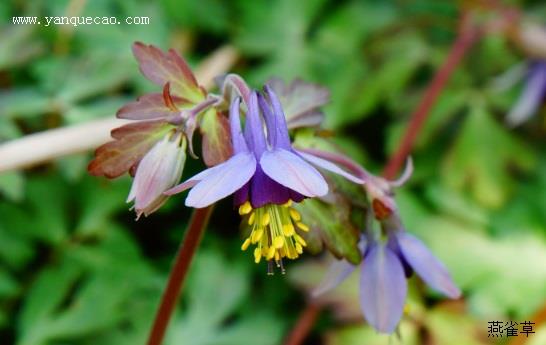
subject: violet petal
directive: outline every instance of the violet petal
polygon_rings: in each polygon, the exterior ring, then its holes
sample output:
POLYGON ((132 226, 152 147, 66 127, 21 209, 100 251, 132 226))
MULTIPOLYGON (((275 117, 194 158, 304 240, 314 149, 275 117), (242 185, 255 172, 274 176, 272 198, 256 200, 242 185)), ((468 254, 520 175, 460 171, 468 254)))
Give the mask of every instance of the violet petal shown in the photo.
POLYGON ((535 114, 543 100, 544 95, 546 91, 546 63, 539 63, 531 68, 526 84, 519 99, 510 111, 506 119, 507 123, 513 126, 516 126, 528 120, 531 116, 535 114))
POLYGON ((328 271, 325 276, 321 282, 312 292, 312 296, 316 298, 317 297, 335 288, 340 284, 355 270, 357 266, 351 264, 345 260, 336 260, 330 267, 328 271))
POLYGON ((407 284, 403 269, 398 257, 382 244, 377 244, 372 247, 361 266, 360 293, 360 303, 365 317, 369 324, 381 333, 392 333, 398 324, 402 316, 407 292, 407 284))
POLYGON ((307 161, 320 168, 327 170, 336 174, 342 176, 351 181, 358 184, 364 184, 365 181, 347 172, 328 160, 323 159, 307 153, 295 150, 299 155, 307 161))
MULTIPOLYGON (((185 182, 181 186, 194 184, 185 202, 186 206, 198 208, 205 207, 231 194, 244 185, 252 176, 256 168, 256 161, 252 154, 248 153, 241 153, 234 156, 225 162, 204 171, 185 182)), ((183 190, 178 186, 166 192, 170 194, 183 190)))
POLYGON ((236 154, 242 152, 248 151, 248 147, 245 140, 241 130, 240 113, 239 109, 241 100, 238 96, 231 104, 229 114, 229 118, 231 134, 232 141, 233 147, 233 152, 236 154))
MULTIPOLYGON (((273 121, 266 123, 274 125, 272 126, 268 126, 268 133, 275 133, 274 142, 271 143, 274 148, 281 148, 287 150, 291 149, 291 145, 286 122, 285 115, 283 111, 282 106, 277 96, 272 89, 272 88, 265 84, 264 88, 267 94, 273 110, 272 114, 268 114, 273 116, 273 121)), ((264 111, 264 116, 267 115, 264 111)))
POLYGON ((257 96, 257 92, 252 92, 249 98, 249 101, 247 105, 248 111, 247 111, 245 128, 244 135, 249 146, 251 150, 255 153, 256 157, 260 157, 266 149, 266 145, 263 122, 260 115, 258 105, 257 96))
POLYGON ((312 197, 325 195, 328 191, 328 185, 324 179, 317 170, 307 163, 301 158, 292 152, 282 149, 276 149, 276 150, 264 152, 260 160, 260 164, 264 172, 275 181, 282 185, 291 189, 305 196, 312 197))
POLYGON ((402 253, 407 261, 421 278, 430 286, 434 289, 439 291, 451 298, 455 299, 460 297, 461 293, 458 287, 454 284, 448 271, 444 265, 430 252, 423 242, 412 235, 405 233, 400 233, 396 235, 402 253))

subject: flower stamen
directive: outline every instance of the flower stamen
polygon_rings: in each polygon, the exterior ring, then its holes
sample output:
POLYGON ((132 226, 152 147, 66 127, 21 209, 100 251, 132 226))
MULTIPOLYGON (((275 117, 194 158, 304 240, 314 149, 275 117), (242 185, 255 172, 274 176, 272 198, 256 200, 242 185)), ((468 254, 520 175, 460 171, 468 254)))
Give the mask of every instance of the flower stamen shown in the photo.
MULTIPOLYGON (((303 247, 307 246, 306 241, 296 231, 309 232, 309 227, 301 222, 301 215, 293 208, 291 199, 287 203, 280 205, 272 204, 268 204, 256 209, 252 208, 251 204, 247 201, 239 207, 239 214, 246 217, 245 222, 250 229, 250 233, 240 248, 244 251, 252 244, 256 245, 254 252, 255 263, 259 263, 263 257, 270 262, 274 262, 279 269, 285 274, 282 258, 295 259, 303 252, 303 247)), ((272 264, 268 264, 268 273, 273 275, 272 268, 272 264)))

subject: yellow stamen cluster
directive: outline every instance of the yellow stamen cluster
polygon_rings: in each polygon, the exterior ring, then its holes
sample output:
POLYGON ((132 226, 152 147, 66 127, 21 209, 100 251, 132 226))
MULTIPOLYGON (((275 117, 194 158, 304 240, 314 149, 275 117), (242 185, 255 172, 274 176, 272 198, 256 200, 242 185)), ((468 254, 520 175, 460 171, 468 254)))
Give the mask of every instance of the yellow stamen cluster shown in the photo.
POLYGON ((254 251, 255 262, 259 263, 262 257, 270 261, 274 260, 278 267, 282 267, 282 258, 296 259, 303 252, 303 248, 307 245, 305 241, 297 232, 297 229, 306 232, 310 229, 301 222, 301 216, 292 206, 292 201, 290 200, 285 204, 281 205, 269 204, 256 209, 252 208, 251 204, 247 201, 239 207, 239 211, 240 215, 247 216, 246 221, 251 230, 249 237, 245 240, 241 248, 244 252, 251 244, 256 244, 254 251))

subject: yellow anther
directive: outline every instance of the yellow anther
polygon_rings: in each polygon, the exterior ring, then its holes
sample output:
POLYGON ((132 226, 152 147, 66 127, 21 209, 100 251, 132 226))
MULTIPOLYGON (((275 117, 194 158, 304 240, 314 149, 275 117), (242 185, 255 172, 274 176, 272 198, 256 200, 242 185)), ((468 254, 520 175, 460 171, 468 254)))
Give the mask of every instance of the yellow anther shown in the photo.
POLYGON ((255 262, 259 263, 262 259, 270 261, 274 260, 278 267, 282 267, 282 258, 295 259, 300 256, 307 245, 305 240, 301 235, 301 231, 310 231, 309 227, 302 222, 302 215, 296 210, 292 208, 293 202, 290 200, 283 205, 273 204, 267 204, 257 209, 253 209, 251 203, 247 202, 239 206, 239 213, 244 216, 249 228, 250 235, 244 241, 241 247, 242 250, 246 250, 252 244, 256 246, 253 253, 255 262))
POLYGON ((263 236, 264 230, 263 228, 258 228, 258 229, 253 231, 251 236, 252 238, 252 242, 253 244, 256 243, 261 240, 262 236, 263 236))
POLYGON ((282 236, 278 236, 274 239, 273 244, 273 246, 278 249, 282 248, 284 246, 285 242, 283 237, 282 236))
POLYGON ((299 222, 301 220, 301 216, 299 212, 292 208, 289 211, 291 217, 294 221, 299 222))
POLYGON ((255 247, 254 253, 255 263, 259 263, 261 259, 261 250, 258 246, 256 249, 255 247))
POLYGON ((265 215, 264 213, 261 219, 261 225, 265 227, 266 226, 270 223, 270 215, 269 213, 265 213, 265 215))
POLYGON ((303 247, 307 246, 306 242, 305 241, 300 235, 296 234, 295 233, 294 237, 298 243, 299 242, 303 247))
POLYGON ((251 242, 251 239, 249 238, 247 238, 244 242, 242 246, 241 245, 241 250, 244 251, 248 248, 251 242))
POLYGON ((302 230, 303 231, 307 232, 309 231, 309 227, 303 223, 301 222, 297 222, 296 224, 298 228, 302 230))
POLYGON ((274 248, 273 246, 269 248, 267 254, 267 260, 271 260, 275 255, 276 251, 275 250, 275 246, 274 248))
POLYGON ((409 304, 405 304, 403 310, 403 314, 405 315, 409 315, 410 309, 410 308, 409 304))
POLYGON ((298 255, 294 248, 292 247, 293 248, 289 248, 289 249, 286 256, 290 259, 294 259, 298 257, 298 255))
POLYGON ((239 207, 239 214, 241 215, 245 215, 251 212, 252 211, 252 207, 249 201, 247 201, 239 207))
POLYGON ((290 223, 291 224, 284 224, 283 227, 283 234, 288 237, 292 236, 295 232, 294 226, 290 223))

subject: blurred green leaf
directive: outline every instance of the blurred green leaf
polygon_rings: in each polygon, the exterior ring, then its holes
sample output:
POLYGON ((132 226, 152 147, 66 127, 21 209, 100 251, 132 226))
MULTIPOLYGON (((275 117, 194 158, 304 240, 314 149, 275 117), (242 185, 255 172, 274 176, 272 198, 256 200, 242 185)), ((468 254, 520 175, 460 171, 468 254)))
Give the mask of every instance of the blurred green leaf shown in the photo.
POLYGON ((0 193, 4 194, 7 198, 13 201, 20 201, 23 199, 24 187, 24 178, 22 173, 14 171, 15 172, 7 172, 0 174, 0 193))
POLYGON ((220 254, 210 251, 201 251, 195 261, 189 281, 185 298, 187 306, 183 316, 177 319, 169 335, 168 344, 217 345, 240 345, 260 343, 266 345, 278 344, 282 336, 280 323, 264 310, 248 315, 238 315, 237 308, 243 301, 249 297, 249 277, 245 267, 236 262, 227 262, 220 254), (227 323, 228 318, 234 318, 237 322, 227 323))
POLYGON ((457 189, 466 188, 476 200, 487 207, 497 208, 503 205, 511 192, 512 184, 508 169, 510 163, 522 170, 529 170, 534 164, 534 157, 531 149, 519 140, 511 135, 496 122, 492 119, 491 115, 483 105, 474 104, 465 120, 460 133, 444 162, 442 169, 442 178, 449 187, 457 189))

